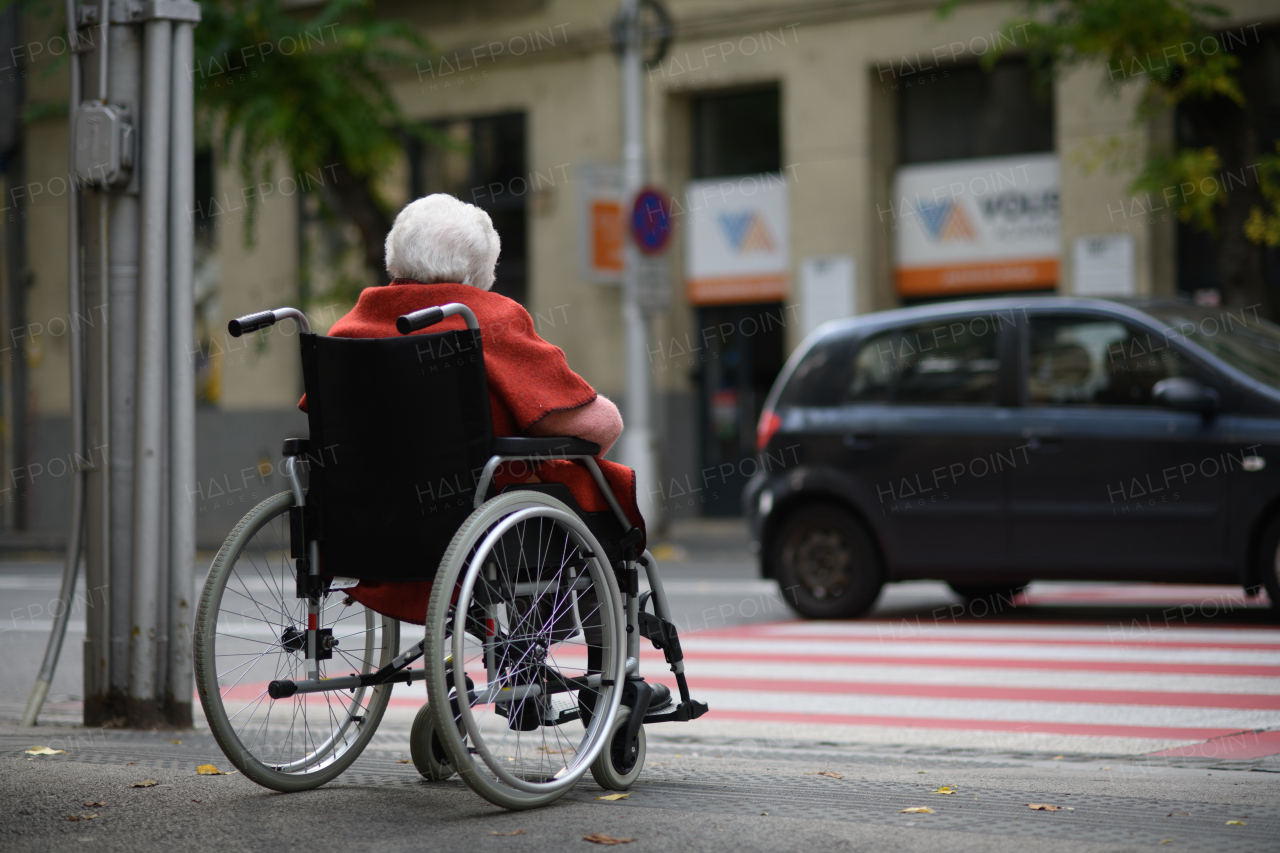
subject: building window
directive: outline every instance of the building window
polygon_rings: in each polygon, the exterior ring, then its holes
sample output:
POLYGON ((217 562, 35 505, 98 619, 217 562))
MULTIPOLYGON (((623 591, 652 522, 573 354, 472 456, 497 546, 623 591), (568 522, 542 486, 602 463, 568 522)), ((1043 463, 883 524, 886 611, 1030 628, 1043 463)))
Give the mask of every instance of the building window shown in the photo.
POLYGON ((524 113, 510 113, 494 116, 463 119, 434 123, 431 128, 440 134, 438 144, 424 145, 416 141, 410 143, 410 189, 413 199, 438 192, 448 193, 488 211, 502 242, 493 291, 526 305, 528 281, 527 209, 530 192, 526 155, 526 122, 524 113))
POLYGON ((988 72, 977 65, 945 68, 899 78, 900 109, 899 162, 909 164, 1054 151, 1054 117, 1051 93, 1038 86, 1025 60, 1003 60, 988 72))
POLYGON ((782 165, 779 91, 777 85, 764 89, 700 95, 693 99, 693 178, 699 179, 780 171, 782 165))

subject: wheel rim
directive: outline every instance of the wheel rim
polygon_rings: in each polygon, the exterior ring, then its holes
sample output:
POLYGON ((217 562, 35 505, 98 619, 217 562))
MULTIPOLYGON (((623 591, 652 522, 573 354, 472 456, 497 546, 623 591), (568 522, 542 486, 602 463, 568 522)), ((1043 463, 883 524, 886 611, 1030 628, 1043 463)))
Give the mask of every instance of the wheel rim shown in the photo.
POLYGON ((798 532, 784 553, 784 557, 791 566, 794 576, 804 590, 815 600, 826 601, 838 598, 846 591, 852 579, 853 553, 844 536, 832 528, 812 527, 798 532))
POLYGON ((549 725, 550 718, 562 718, 578 705, 574 692, 539 693, 554 688, 555 680, 587 677, 585 622, 600 621, 601 680, 615 684, 625 665, 625 648, 620 641, 620 613, 608 606, 578 607, 576 590, 564 590, 584 571, 597 590, 614 584, 611 570, 601 566, 599 545, 576 517, 544 506, 512 512, 492 527, 467 557, 453 613, 452 636, 452 697, 467 695, 466 676, 471 673, 477 702, 456 702, 455 714, 475 770, 487 774, 491 782, 524 794, 551 794, 569 789, 607 746, 604 735, 614 724, 621 693, 613 686, 600 687, 590 723, 584 727, 579 719, 549 725), (474 602, 497 599, 484 618, 493 619, 491 639, 481 642, 476 636, 474 602), (515 578, 536 564, 536 594, 516 596, 515 578), (518 730, 533 718, 543 722, 536 729, 518 730), (537 562, 529 564, 527 547, 533 542, 537 562), (520 557, 513 560, 512 543, 518 541, 520 557), (497 564, 506 567, 500 578, 497 564))
MULTIPOLYGON (((208 669, 201 681, 201 697, 212 724, 216 718, 239 750, 226 750, 236 765, 250 761, 270 772, 301 777, 324 773, 366 740, 385 707, 388 688, 360 688, 354 691, 301 694, 273 701, 266 692, 272 680, 301 680, 308 677, 301 641, 307 624, 306 601, 296 597, 294 570, 289 554, 288 505, 262 515, 219 572, 211 573, 213 614, 206 640, 208 669)), ((331 659, 318 661, 320 677, 370 673, 393 656, 398 642, 398 624, 377 614, 336 591, 322 599, 317 628, 329 628, 336 643, 331 659)))

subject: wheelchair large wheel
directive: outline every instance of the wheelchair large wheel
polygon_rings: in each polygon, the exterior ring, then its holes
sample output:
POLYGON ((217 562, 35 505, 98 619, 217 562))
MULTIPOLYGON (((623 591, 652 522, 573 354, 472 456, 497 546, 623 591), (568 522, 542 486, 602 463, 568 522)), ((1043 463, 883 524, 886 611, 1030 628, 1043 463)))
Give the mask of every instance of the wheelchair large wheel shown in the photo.
POLYGON ((624 610, 614 574, 603 548, 576 514, 561 502, 535 491, 514 491, 489 500, 460 526, 441 563, 428 610, 425 655, 428 685, 438 735, 452 765, 469 787, 494 804, 513 810, 548 804, 570 790, 607 746, 618 712, 626 665, 624 610))
MULTIPOLYGON (((370 741, 387 706, 392 685, 346 691, 299 694, 278 700, 271 700, 266 689, 271 680, 308 678, 303 650, 307 618, 307 600, 296 597, 295 573, 290 555, 289 508, 294 505, 293 494, 288 491, 264 500, 239 522, 215 557, 204 587, 196 617, 193 651, 197 688, 206 717, 218 744, 235 767, 260 785, 282 792, 308 790, 328 782, 348 767, 370 741)), ((337 643, 331 659, 318 661, 320 678, 372 672, 395 656, 399 642, 399 622, 369 610, 335 590, 322 599, 317 628, 330 628, 337 643)))

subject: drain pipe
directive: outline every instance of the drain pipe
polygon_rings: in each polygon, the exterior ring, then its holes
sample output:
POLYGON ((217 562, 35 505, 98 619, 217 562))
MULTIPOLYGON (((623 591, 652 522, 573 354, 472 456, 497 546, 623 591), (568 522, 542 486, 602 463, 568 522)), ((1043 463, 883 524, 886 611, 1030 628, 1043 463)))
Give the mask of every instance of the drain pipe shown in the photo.
MULTIPOLYGON (((82 314, 80 239, 80 192, 74 176, 68 194, 68 308, 71 319, 69 337, 72 450, 75 467, 71 483, 71 520, 59 599, 61 610, 57 613, 39 674, 21 720, 21 726, 35 726, 54 674, 63 644, 79 568, 83 539, 86 470, 83 461, 85 425, 83 377, 83 334, 79 318, 82 314)), ((69 49, 70 81, 68 124, 69 135, 74 133, 76 112, 81 99, 81 87, 76 0, 66 0, 67 32, 69 49)), ((68 144, 69 174, 75 175, 74 147, 68 144)))

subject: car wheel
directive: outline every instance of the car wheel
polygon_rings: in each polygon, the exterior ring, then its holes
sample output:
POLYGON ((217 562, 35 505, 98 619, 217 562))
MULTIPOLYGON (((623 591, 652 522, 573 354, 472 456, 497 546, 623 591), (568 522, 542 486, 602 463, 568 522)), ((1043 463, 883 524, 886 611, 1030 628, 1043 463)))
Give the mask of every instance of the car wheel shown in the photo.
POLYGON ((1261 536, 1259 556, 1261 576, 1269 597, 1273 616, 1280 620, 1280 513, 1276 513, 1261 536))
POLYGON ((871 538, 860 521, 847 511, 832 505, 810 505, 794 513, 783 522, 774 540, 772 563, 784 598, 793 609, 807 618, 820 619, 852 618, 867 612, 875 602, 883 584, 883 568, 871 538))
POLYGON ((1026 589, 1031 581, 1015 582, 977 583, 947 583, 952 591, 967 602, 984 601, 989 607, 988 612, 999 612, 1005 606, 1012 606, 1012 600, 1026 589))

